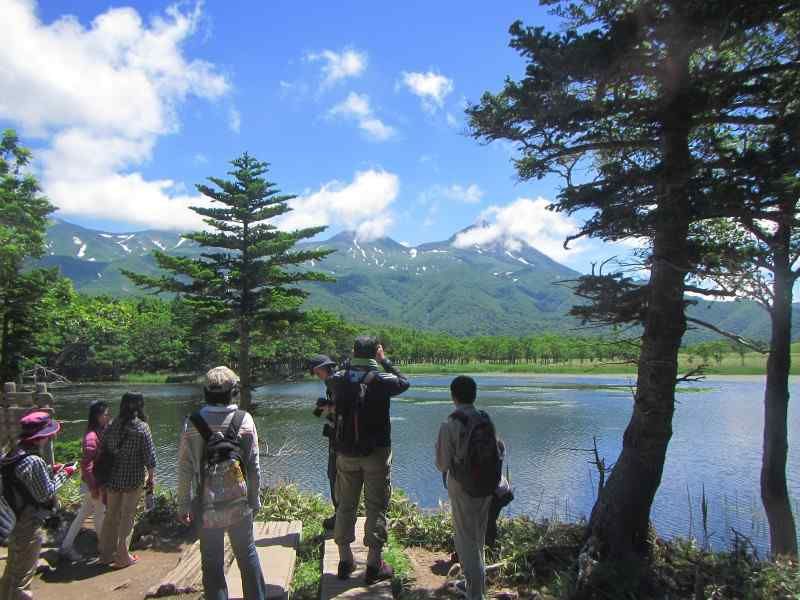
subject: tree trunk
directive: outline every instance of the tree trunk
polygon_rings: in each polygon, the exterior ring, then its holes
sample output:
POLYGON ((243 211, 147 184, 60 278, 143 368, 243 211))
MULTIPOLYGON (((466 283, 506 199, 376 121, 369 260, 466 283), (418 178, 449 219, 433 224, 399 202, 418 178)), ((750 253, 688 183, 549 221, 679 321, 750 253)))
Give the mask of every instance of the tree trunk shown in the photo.
POLYGON ((11 364, 10 332, 10 318, 7 308, 3 310, 2 323, 2 337, 0 340, 0 382, 11 381, 17 379, 11 364))
MULTIPOLYGON (((690 161, 688 141, 691 118, 687 108, 691 103, 687 100, 688 60, 684 49, 672 48, 669 74, 663 80, 665 102, 661 138, 663 162, 656 217, 653 221, 653 246, 648 296, 642 341, 639 358, 637 386, 632 417, 624 433, 622 451, 591 513, 585 552, 601 561, 631 561, 638 563, 649 554, 648 538, 650 510, 662 476, 667 447, 671 437, 679 348, 686 326, 684 311, 684 281, 688 265, 687 241, 689 218, 687 186, 690 172, 690 161)), ((628 576, 636 577, 636 571, 625 571, 628 576)))
POLYGON ((239 333, 239 371, 241 391, 240 409, 249 411, 251 407, 251 398, 252 390, 251 386, 250 361, 250 328, 249 323, 246 317, 240 318, 239 333))
POLYGON ((789 377, 791 358, 791 325, 793 276, 790 263, 789 250, 791 231, 791 223, 780 223, 776 235, 778 243, 773 253, 774 265, 774 297, 771 309, 771 339, 766 378, 763 450, 761 477, 761 495, 769 525, 772 556, 782 555, 797 556, 798 550, 795 524, 787 487, 786 470, 788 446, 787 431, 787 417, 789 397, 789 377))

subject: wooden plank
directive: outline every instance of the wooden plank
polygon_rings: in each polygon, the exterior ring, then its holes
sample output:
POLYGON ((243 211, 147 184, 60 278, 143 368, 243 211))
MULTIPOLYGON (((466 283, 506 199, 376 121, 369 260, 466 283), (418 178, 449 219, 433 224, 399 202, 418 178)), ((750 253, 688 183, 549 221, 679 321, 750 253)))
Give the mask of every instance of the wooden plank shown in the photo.
POLYGON ((361 517, 357 519, 355 531, 355 541, 351 546, 357 568, 348 580, 342 580, 337 577, 339 559, 338 548, 332 538, 325 541, 320 600, 343 599, 379 599, 392 600, 392 594, 391 581, 387 580, 365 587, 364 579, 368 549, 363 545, 365 518, 361 517))
MULTIPOLYGON (((194 593, 202 591, 202 572, 199 540, 184 549, 176 567, 158 584, 150 588, 144 598, 156 598, 187 593, 194 593)), ((233 559, 233 555, 228 538, 225 535, 225 566, 228 567, 233 559)))
MULTIPOLYGON (((273 599, 288 600, 296 559, 296 550, 301 538, 302 522, 298 521, 284 522, 255 522, 253 527, 255 544, 262 570, 267 586, 267 598, 273 599)), ((234 560, 226 576, 228 587, 229 600, 243 600, 244 596, 240 570, 234 560)))

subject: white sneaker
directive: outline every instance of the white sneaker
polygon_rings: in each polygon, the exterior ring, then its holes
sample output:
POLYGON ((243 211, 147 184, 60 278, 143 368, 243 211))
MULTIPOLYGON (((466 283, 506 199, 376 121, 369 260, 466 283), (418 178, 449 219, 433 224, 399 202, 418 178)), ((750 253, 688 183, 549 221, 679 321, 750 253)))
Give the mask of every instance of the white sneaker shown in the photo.
POLYGON ((79 562, 83 560, 83 556, 79 553, 72 547, 68 548, 62 548, 60 551, 60 555, 67 558, 71 562, 79 562))

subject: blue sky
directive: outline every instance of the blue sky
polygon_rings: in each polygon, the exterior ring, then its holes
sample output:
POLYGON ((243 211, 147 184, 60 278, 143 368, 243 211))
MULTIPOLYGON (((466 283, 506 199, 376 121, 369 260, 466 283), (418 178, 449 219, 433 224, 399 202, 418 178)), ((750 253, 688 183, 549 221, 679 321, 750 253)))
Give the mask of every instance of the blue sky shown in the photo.
POLYGON ((329 225, 324 237, 344 229, 356 229, 364 238, 386 235, 413 245, 445 238, 483 218, 487 224, 462 243, 525 242, 582 271, 592 262, 626 249, 586 241, 567 254, 559 245, 576 223, 544 209, 557 193, 559 180, 517 182, 510 160, 514 150, 508 144, 481 145, 465 135, 464 102, 477 101, 485 90, 499 90, 506 76, 518 78, 525 68, 522 59, 508 47, 508 27, 515 19, 556 29, 559 23, 535 2, 288 2, 192 3, 136 2, 111 6, 107 2, 0 0, 0 15, 12 37, 0 50, 0 127, 14 127, 37 155, 37 170, 47 194, 62 208, 61 217, 81 225, 117 231, 157 228, 192 229, 198 221, 185 207, 198 202, 193 186, 209 175, 224 175, 230 159, 246 151, 271 164, 270 178, 285 192, 301 195, 283 226, 329 225))

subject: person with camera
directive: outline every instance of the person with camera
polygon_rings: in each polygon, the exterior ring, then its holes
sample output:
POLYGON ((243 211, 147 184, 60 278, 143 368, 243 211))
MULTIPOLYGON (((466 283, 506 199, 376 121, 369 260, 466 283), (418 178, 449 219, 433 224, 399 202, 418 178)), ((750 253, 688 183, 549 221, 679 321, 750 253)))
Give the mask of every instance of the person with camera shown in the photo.
POLYGON ((323 527, 327 530, 331 530, 335 527, 337 502, 335 490, 336 472, 336 454, 334 445, 335 425, 335 407, 328 381, 336 370, 336 363, 326 355, 319 354, 311 357, 308 361, 308 367, 310 374, 318 377, 326 386, 325 396, 318 398, 313 413, 318 418, 325 416, 326 421, 323 427, 323 436, 328 438, 328 453, 327 474, 330 486, 331 499, 334 509, 334 515, 323 520, 323 527))
POLYGON ((339 553, 338 578, 347 580, 356 568, 350 544, 355 540, 355 524, 360 495, 363 487, 367 515, 366 519, 364 545, 368 548, 365 583, 369 585, 392 577, 393 570, 382 558, 382 549, 387 540, 387 514, 391 493, 391 458, 390 398, 406 391, 409 387, 409 380, 396 369, 386 357, 383 348, 375 337, 361 336, 354 341, 353 358, 346 367, 332 375, 328 380, 335 404, 336 425, 335 430, 336 468, 335 494, 337 503, 334 537, 339 553))

